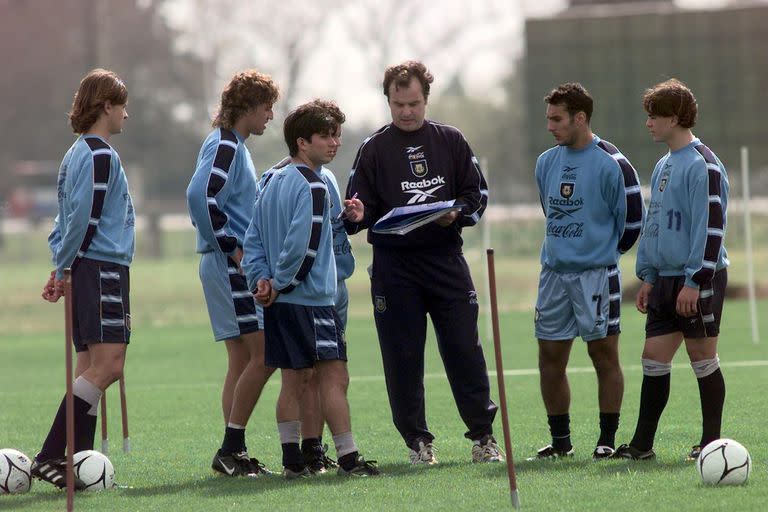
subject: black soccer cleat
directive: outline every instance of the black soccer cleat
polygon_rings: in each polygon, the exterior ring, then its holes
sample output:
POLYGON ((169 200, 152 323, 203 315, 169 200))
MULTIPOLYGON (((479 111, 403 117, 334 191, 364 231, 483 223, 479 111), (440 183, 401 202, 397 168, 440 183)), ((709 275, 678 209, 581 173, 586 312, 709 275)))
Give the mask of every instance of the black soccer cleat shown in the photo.
POLYGON ((562 450, 554 448, 552 445, 548 445, 538 450, 535 456, 527 458, 526 461, 549 460, 553 460, 563 458, 573 457, 574 453, 574 448, 572 447, 567 450, 562 450))
POLYGON ((304 453, 304 460, 306 465, 310 472, 314 475, 324 474, 330 469, 338 467, 338 463, 327 455, 328 445, 326 444, 321 447, 317 446, 312 452, 304 453))
POLYGON ((692 462, 698 460, 702 450, 702 446, 700 445, 694 445, 686 458, 686 461, 688 461, 692 462))
POLYGON ((614 455, 615 449, 612 447, 604 445, 598 445, 593 452, 592 456, 593 460, 600 460, 610 458, 614 455))
MULTIPOLYGON (((31 476, 43 481, 47 482, 61 489, 66 489, 66 458, 62 457, 41 461, 34 459, 32 463, 30 472, 31 476)), ((75 490, 81 491, 86 489, 86 485, 75 475, 73 474, 75 490)))
POLYGON ((367 477, 380 475, 380 472, 376 465, 378 461, 372 460, 366 461, 362 456, 358 455, 354 466, 348 470, 346 470, 340 466, 337 471, 337 474, 341 476, 367 477))
POLYGON ((640 450, 628 444, 623 444, 614 451, 613 458, 622 458, 632 460, 642 460, 646 461, 655 459, 656 455, 652 448, 646 451, 640 450))
POLYGON ((256 459, 251 459, 245 451, 226 455, 222 455, 218 450, 214 456, 211 467, 212 469, 226 476, 246 476, 251 478, 255 478, 264 475, 272 474, 256 459))

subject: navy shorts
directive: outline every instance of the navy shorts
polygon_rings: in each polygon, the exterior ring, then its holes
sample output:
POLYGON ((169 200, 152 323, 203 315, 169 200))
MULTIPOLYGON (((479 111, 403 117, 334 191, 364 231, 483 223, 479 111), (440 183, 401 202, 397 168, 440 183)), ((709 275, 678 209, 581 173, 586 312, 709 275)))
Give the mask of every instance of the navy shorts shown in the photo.
POLYGON ((334 306, 308 306, 277 302, 264 309, 265 335, 265 363, 267 367, 289 369, 313 368, 316 362, 326 360, 347 360, 346 345, 343 335, 343 327, 334 306))
POLYGON ((76 352, 88 351, 88 345, 96 343, 129 343, 131 333, 129 291, 129 267, 119 264, 85 258, 82 258, 72 272, 73 314, 73 340, 76 352))
POLYGON ((680 331, 686 339, 692 339, 718 336, 727 282, 727 270, 723 268, 715 273, 711 282, 700 288, 697 307, 698 315, 693 317, 684 317, 677 315, 676 306, 677 297, 685 282, 685 276, 659 276, 653 286, 648 298, 646 328, 646 337, 650 338, 680 331))

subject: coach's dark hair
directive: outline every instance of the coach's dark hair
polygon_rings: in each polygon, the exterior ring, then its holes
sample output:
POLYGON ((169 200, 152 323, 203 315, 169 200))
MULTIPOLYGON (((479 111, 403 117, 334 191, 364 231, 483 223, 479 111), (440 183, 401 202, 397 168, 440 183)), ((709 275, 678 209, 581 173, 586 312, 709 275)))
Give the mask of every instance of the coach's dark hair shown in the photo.
POLYGON ((251 69, 235 74, 222 92, 219 108, 212 122, 212 126, 232 129, 237 121, 244 115, 259 105, 271 106, 276 102, 279 96, 279 89, 270 76, 251 69))
POLYGON ((697 102, 691 90, 682 82, 673 78, 656 85, 646 90, 643 97, 643 106, 647 114, 662 117, 668 117, 677 116, 679 125, 684 128, 691 128, 695 125, 697 114, 697 102))
POLYGON ((394 81, 395 89, 401 87, 408 87, 412 78, 418 79, 421 85, 424 98, 427 99, 430 91, 430 85, 434 80, 433 76, 422 62, 410 60, 397 65, 389 66, 385 72, 383 82, 383 91, 385 96, 389 99, 389 90, 390 86, 394 81))
POLYGON ((92 70, 82 79, 73 99, 72 108, 68 115, 70 124, 74 132, 78 134, 86 133, 96 122, 103 111, 107 100, 113 105, 125 105, 128 100, 128 93, 124 82, 117 74, 108 70, 98 68, 92 70))
MULTIPOLYGON (((336 132, 341 123, 338 120, 329 110, 324 102, 322 104, 315 100, 315 101, 304 104, 291 111, 284 121, 284 138, 289 150, 290 157, 295 157, 298 153, 298 139, 302 138, 310 142, 312 136, 316 134, 324 135, 333 134, 336 132)), ((340 110, 338 112, 343 119, 344 116, 340 110)))
POLYGON ((574 82, 572 83, 565 83, 560 85, 544 97, 544 102, 551 105, 563 105, 571 117, 580 112, 584 112, 588 123, 590 121, 593 111, 593 99, 587 90, 580 83, 574 82))

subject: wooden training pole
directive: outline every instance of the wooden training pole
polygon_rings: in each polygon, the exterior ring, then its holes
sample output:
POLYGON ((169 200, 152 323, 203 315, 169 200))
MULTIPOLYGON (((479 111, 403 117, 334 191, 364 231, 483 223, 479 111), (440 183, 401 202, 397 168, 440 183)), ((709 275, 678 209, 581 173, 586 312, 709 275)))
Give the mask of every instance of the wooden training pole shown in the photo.
POLYGON ((123 439, 123 450, 125 454, 131 451, 130 439, 129 437, 127 408, 125 388, 125 381, 124 376, 119 379, 119 386, 121 406, 122 427, 123 439))
POLYGON ((107 456, 109 450, 108 435, 107 410, 107 393, 105 389, 100 400, 101 422, 101 452, 107 456))
POLYGON ((71 269, 67 268, 64 272, 65 329, 66 389, 65 407, 66 415, 66 478, 67 500, 67 512, 74 511, 74 472, 73 468, 74 436, 74 409, 72 352, 73 336, 73 309, 71 269))
POLYGON ((510 432, 506 398, 499 327, 495 273, 494 258, 494 250, 490 247, 487 251, 488 274, 490 293, 492 325, 495 356, 497 379, 499 391, 499 399, 501 403, 502 422, 506 455, 510 491, 510 495, 513 507, 516 509, 520 509, 520 502, 517 488, 510 432))

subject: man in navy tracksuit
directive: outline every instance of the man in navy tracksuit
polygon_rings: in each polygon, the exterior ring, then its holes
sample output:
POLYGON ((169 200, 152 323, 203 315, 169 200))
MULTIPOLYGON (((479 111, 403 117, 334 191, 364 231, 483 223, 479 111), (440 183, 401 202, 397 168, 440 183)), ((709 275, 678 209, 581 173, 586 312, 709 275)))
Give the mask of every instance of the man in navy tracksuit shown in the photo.
POLYGON ((477 297, 468 266, 462 255, 461 228, 477 224, 487 204, 487 186, 476 159, 464 137, 456 128, 424 119, 429 88, 433 78, 421 62, 409 61, 386 69, 383 83, 393 120, 364 141, 358 152, 348 185, 345 203, 346 227, 350 235, 369 228, 392 208, 455 199, 464 205, 462 211, 450 213, 405 235, 368 233, 368 240, 373 246, 373 262, 371 270, 371 292, 393 421, 410 449, 410 461, 414 464, 434 464, 433 435, 427 427, 423 381, 427 313, 431 317, 445 368, 458 409, 468 429, 465 436, 473 441, 472 458, 477 462, 502 460, 502 455, 492 435, 492 424, 498 407, 491 401, 486 365, 477 330, 478 308, 477 297))

